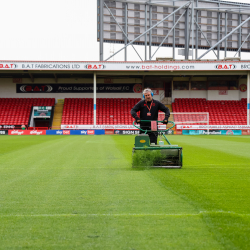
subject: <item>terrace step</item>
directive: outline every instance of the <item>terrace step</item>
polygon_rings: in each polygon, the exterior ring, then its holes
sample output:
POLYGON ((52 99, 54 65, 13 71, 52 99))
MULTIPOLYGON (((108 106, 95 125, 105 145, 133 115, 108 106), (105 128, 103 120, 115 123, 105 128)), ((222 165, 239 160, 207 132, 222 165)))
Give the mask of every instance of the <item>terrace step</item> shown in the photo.
POLYGON ((61 125, 63 110, 64 103, 60 102, 59 102, 55 105, 54 114, 52 126, 52 129, 61 129, 61 125))

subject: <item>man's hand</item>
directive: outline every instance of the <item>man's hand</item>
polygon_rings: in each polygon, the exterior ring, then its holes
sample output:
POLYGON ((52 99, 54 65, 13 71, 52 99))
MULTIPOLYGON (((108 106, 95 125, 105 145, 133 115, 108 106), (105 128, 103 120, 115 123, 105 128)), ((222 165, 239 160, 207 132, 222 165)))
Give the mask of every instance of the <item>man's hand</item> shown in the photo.
POLYGON ((162 123, 167 125, 168 124, 168 120, 166 119, 165 119, 162 121, 164 122, 162 123))

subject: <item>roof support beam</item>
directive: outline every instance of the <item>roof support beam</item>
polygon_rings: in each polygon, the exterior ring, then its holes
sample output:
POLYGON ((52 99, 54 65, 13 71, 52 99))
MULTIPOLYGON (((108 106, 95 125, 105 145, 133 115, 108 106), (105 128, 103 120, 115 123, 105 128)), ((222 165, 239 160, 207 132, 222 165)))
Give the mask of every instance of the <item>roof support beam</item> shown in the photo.
POLYGON ((58 82, 58 78, 56 74, 57 73, 52 74, 54 75, 55 81, 57 84, 58 82))
POLYGON ((241 45, 240 47, 234 56, 235 57, 239 51, 240 51, 244 44, 248 39, 250 35, 250 33, 249 33, 244 41, 241 45))
POLYGON ((212 50, 218 45, 220 44, 232 34, 246 23, 250 20, 250 17, 248 18, 238 26, 234 29, 228 34, 214 45, 208 50, 197 59, 200 59, 210 52, 212 50))
POLYGON ((31 79, 31 82, 34 83, 34 76, 30 73, 28 73, 31 79))
MULTIPOLYGON (((196 25, 206 40, 208 44, 210 47, 211 49, 212 46, 207 38, 204 33, 201 29, 199 25, 196 20, 194 20, 196 24, 196 25)), ((213 48, 213 51, 216 57, 217 57, 217 55, 214 50, 213 48)))

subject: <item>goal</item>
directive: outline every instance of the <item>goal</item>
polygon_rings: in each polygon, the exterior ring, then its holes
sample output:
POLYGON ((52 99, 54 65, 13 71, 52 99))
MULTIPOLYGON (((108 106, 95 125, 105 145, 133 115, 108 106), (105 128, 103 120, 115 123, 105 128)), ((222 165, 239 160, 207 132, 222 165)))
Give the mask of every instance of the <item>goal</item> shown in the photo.
MULTIPOLYGON (((209 113, 207 112, 172 112, 171 111, 169 120, 174 122, 176 126, 176 129, 180 129, 195 130, 199 129, 202 130, 207 130, 208 135, 209 133, 209 113)), ((165 114, 161 112, 160 114, 159 112, 158 118, 159 120, 163 120, 165 116, 165 114)))

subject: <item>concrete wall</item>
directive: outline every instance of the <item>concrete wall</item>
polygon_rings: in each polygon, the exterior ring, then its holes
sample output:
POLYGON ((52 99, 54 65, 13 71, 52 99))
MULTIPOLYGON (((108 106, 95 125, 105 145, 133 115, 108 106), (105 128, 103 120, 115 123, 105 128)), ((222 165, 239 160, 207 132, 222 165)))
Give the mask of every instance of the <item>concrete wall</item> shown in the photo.
POLYGON ((173 90, 172 95, 172 100, 173 102, 175 98, 207 98, 207 91, 205 90, 173 90))
MULTIPOLYGON (((208 100, 241 100, 241 98, 247 98, 247 92, 242 92, 239 90, 228 90, 228 95, 219 95, 219 90, 173 90, 172 95, 172 100, 173 102, 175 98, 205 98, 208 100)), ((247 84, 247 80, 245 79, 240 79, 239 84, 239 85, 243 84, 247 84)), ((187 80, 186 78, 182 78, 183 80, 187 80)), ((176 79, 179 81, 182 79, 180 78, 181 79, 176 79)))
MULTIPOLYGON (((239 95, 241 100, 241 98, 247 98, 247 91, 245 92, 241 92, 241 90, 239 95)), ((239 85, 244 84, 248 85, 247 84, 247 79, 240 79, 239 84, 239 85)))
POLYGON ((219 90, 208 90, 207 92, 207 96, 208 96, 207 100, 240 100, 239 93, 241 92, 238 90, 228 90, 228 95, 219 95, 219 90))

